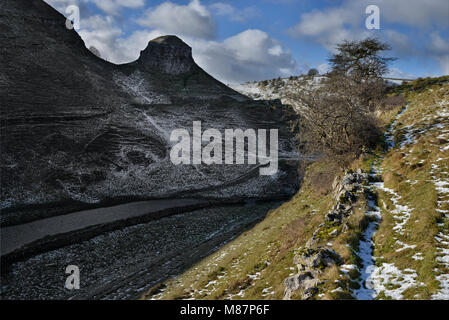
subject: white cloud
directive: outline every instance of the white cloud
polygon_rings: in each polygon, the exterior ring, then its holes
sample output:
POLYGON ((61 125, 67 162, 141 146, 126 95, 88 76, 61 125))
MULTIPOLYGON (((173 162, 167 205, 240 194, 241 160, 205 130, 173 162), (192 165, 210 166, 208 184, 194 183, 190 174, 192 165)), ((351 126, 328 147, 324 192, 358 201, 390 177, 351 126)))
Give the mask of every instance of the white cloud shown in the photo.
POLYGON ((205 70, 225 83, 240 83, 252 80, 262 80, 281 76, 283 77, 299 73, 299 67, 290 51, 282 47, 281 43, 263 31, 250 29, 242 32, 221 42, 209 41, 194 41, 191 43, 193 48, 194 58, 205 70))
POLYGON ((384 37, 394 50, 395 53, 404 54, 410 54, 414 49, 413 45, 410 40, 408 36, 404 34, 394 30, 386 30, 382 33, 384 37))
POLYGON ((104 12, 109 15, 116 16, 120 14, 123 8, 130 8, 134 9, 139 8, 144 6, 146 0, 43 0, 52 6, 60 12, 64 14, 66 8, 70 5, 75 5, 86 8, 87 3, 94 3, 98 8, 104 12))
POLYGON ((443 56, 437 57, 438 62, 439 61, 441 68, 442 71, 444 75, 449 75, 449 55, 445 55, 443 56))
POLYGON ((107 14, 116 16, 120 14, 122 10, 122 8, 132 8, 134 9, 139 8, 144 6, 145 2, 144 0, 86 0, 84 1, 96 3, 95 4, 96 6, 107 14))
POLYGON ((394 67, 393 67, 391 68, 390 68, 389 72, 386 76, 390 78, 409 79, 415 79, 416 77, 416 75, 410 73, 404 72, 398 68, 394 67))
POLYGON ((224 15, 231 15, 235 13, 236 12, 235 8, 231 5, 226 3, 216 2, 218 3, 211 4, 210 7, 215 13, 215 14, 223 16, 224 15))
POLYGON ((433 32, 430 36, 430 46, 429 46, 431 53, 439 63, 442 71, 444 75, 449 75, 449 41, 444 40, 437 32, 433 32))
POLYGON ((206 39, 210 39, 214 37, 216 28, 215 23, 209 11, 201 4, 199 0, 192 0, 188 5, 178 5, 171 2, 165 2, 154 8, 149 8, 139 20, 138 18, 138 23, 143 26, 150 27, 160 30, 168 34, 175 34, 206 39))
POLYGON ((116 53, 115 62, 118 63, 123 63, 132 61, 137 60, 141 51, 146 48, 148 42, 165 34, 157 30, 149 31, 141 30, 135 32, 127 38, 120 38, 116 41, 114 49, 116 53))
POLYGON ((143 0, 116 0, 116 3, 119 5, 130 8, 137 8, 142 7, 145 3, 145 1, 143 0))
MULTIPOLYGON (((300 68, 290 51, 282 46, 280 42, 272 38, 265 32, 258 30, 247 30, 223 41, 216 41, 187 37, 181 37, 193 50, 193 56, 198 65, 217 79, 227 83, 240 83, 255 80, 261 80, 299 74, 300 68)), ((122 34, 120 29, 111 29, 107 20, 96 17, 89 20, 89 27, 98 27, 95 31, 82 30, 80 33, 87 47, 94 45, 100 52, 102 57, 109 61, 116 63, 124 63, 134 61, 139 57, 140 51, 144 49, 150 40, 165 34, 159 30, 140 30, 125 38, 119 36, 122 34)))
POLYGON ((70 5, 78 5, 80 4, 79 0, 44 0, 44 2, 45 2, 60 12, 64 12, 66 7, 67 8, 70 5))
MULTIPOLYGON (((221 81, 228 83, 238 83, 253 80, 260 80, 299 73, 299 67, 291 52, 278 41, 261 30, 247 30, 221 41, 212 40, 215 22, 208 9, 197 0, 193 0, 187 5, 176 5, 170 2, 165 2, 158 6, 147 11, 139 21, 143 25, 153 29, 147 30, 137 30, 127 37, 123 37, 123 33, 113 17, 94 16, 84 21, 80 33, 87 46, 95 46, 100 52, 102 57, 114 63, 124 63, 133 61, 137 59, 141 50, 145 48, 150 40, 162 35, 171 34, 177 35, 192 47, 195 61, 207 72, 221 81)), ((230 9, 225 6, 218 6, 223 13, 230 9)))
POLYGON ((346 40, 356 40, 372 36, 376 36, 389 43, 392 47, 392 54, 404 58, 415 57, 435 59, 439 62, 444 73, 448 74, 448 55, 441 50, 437 50, 437 47, 445 47, 445 41, 432 36, 430 40, 413 31, 419 28, 432 34, 432 30, 438 30, 449 25, 449 0, 430 0, 426 1, 416 0, 396 0, 392 1, 372 0, 345 0, 340 6, 327 8, 304 13, 300 17, 299 22, 287 31, 293 38, 304 38, 317 43, 330 51, 334 49, 336 44, 346 40), (364 28, 364 22, 366 18, 365 9, 367 5, 378 5, 380 9, 380 24, 381 30, 368 30, 364 28), (412 28, 409 36, 395 30, 385 29, 386 23, 398 23, 412 28))
POLYGON ((87 47, 93 46, 99 50, 103 59, 114 62, 122 62, 117 59, 116 49, 114 51, 115 44, 117 40, 123 33, 121 29, 117 27, 114 19, 109 16, 103 17, 99 15, 96 15, 82 20, 80 34, 84 41, 87 47))
POLYGON ((331 66, 327 63, 323 63, 319 65, 318 65, 316 69, 318 70, 319 74, 325 74, 331 70, 331 66))
POLYGON ((292 33, 297 33, 302 35, 311 36, 318 36, 326 32, 337 29, 344 28, 345 21, 347 21, 352 18, 352 14, 343 9, 339 8, 334 8, 323 11, 315 10, 309 13, 304 13, 301 17, 301 21, 294 27, 291 30, 292 33))
POLYGON ((441 38, 441 37, 437 32, 433 32, 430 36, 431 44, 431 49, 435 51, 436 53, 445 54, 443 53, 449 54, 449 42, 441 38))
POLYGON ((248 7, 241 9, 236 8, 227 3, 217 2, 209 6, 210 10, 217 16, 227 16, 232 21, 241 22, 245 22, 249 20, 259 16, 260 13, 257 7, 253 6, 248 7))
POLYGON ((273 56, 281 56, 284 52, 284 51, 280 45, 276 45, 274 46, 269 49, 268 48, 268 53, 273 56))
POLYGON ((417 26, 422 26, 422 27, 435 25, 442 26, 449 26, 449 1, 445 0, 412 0, 374 1, 366 0, 365 3, 369 2, 378 3, 381 11, 381 15, 387 22, 400 23, 414 27, 417 26))
POLYGON ((288 33, 295 38, 304 37, 312 40, 320 44, 331 52, 339 42, 340 43, 344 40, 354 40, 363 38, 367 36, 368 32, 360 28, 356 28, 359 22, 355 16, 353 11, 338 7, 339 8, 330 8, 322 11, 318 10, 314 10, 311 12, 302 14, 299 23, 288 30, 288 33))

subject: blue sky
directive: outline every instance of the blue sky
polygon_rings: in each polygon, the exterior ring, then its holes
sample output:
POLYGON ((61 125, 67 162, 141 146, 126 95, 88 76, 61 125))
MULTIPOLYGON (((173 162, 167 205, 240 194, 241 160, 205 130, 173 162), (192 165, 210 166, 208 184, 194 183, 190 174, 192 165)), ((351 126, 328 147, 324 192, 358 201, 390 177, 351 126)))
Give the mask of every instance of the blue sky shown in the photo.
POLYGON ((176 34, 193 48, 194 57, 198 64, 214 76, 227 83, 235 83, 301 74, 313 67, 323 71, 327 69, 327 60, 336 44, 344 40, 355 40, 370 36, 375 36, 389 43, 393 49, 390 54, 399 60, 392 65, 391 76, 410 78, 449 74, 449 0, 443 0, 270 0, 109 0, 45 0, 63 14, 68 5, 77 5, 80 9, 80 34, 88 47, 95 46, 100 52, 103 58, 115 63, 132 62, 146 46, 148 41, 160 35, 176 34), (378 5, 380 12, 380 30, 368 30, 365 26, 366 15, 365 10, 368 5, 378 5))

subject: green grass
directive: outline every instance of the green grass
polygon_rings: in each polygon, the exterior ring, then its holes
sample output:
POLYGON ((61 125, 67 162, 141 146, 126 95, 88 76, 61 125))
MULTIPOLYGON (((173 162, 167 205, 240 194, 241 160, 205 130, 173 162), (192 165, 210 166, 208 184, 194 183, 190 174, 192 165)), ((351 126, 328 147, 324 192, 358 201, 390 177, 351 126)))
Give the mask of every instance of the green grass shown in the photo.
MULTIPOLYGON (((289 275, 298 273, 292 259, 311 237, 313 233, 324 220, 324 216, 334 204, 330 188, 326 191, 316 184, 316 176, 328 175, 329 170, 336 171, 329 162, 316 162, 308 167, 302 188, 292 199, 269 213, 263 221, 181 275, 164 283, 164 290, 160 292, 160 284, 151 289, 143 298, 148 299, 154 298, 161 299, 226 299, 231 295, 233 299, 282 299, 284 294, 284 281, 289 275), (256 279, 251 277, 258 274, 256 279), (240 292, 242 296, 235 296, 240 292)), ((366 217, 364 213, 365 202, 361 200, 355 212, 347 222, 348 231, 332 237, 328 234, 337 227, 328 222, 321 230, 321 239, 317 245, 325 245, 332 241, 332 247, 343 259, 345 264, 359 264, 358 258, 347 244, 358 245, 362 232, 366 225, 366 217)), ((359 276, 356 270, 348 277, 334 266, 325 270, 322 278, 324 282, 320 288, 322 299, 351 299, 351 289, 358 285, 350 279, 359 276), (340 287, 342 292, 330 292, 340 287)), ((292 297, 299 298, 299 294, 292 297)), ((341 231, 341 226, 337 228, 341 231)))
POLYGON ((244 294, 240 296, 234 296, 233 299, 282 299, 284 292, 284 279, 296 271, 293 265, 293 257, 296 249, 305 244, 319 224, 323 221, 324 215, 330 208, 330 194, 324 195, 313 188, 309 178, 314 173, 327 168, 326 163, 315 163, 309 167, 303 186, 299 192, 290 200, 268 214, 266 218, 252 229, 244 233, 234 240, 178 277, 165 282, 166 287, 162 294, 155 296, 148 294, 143 298, 175 299, 184 298, 207 299, 223 299, 236 294, 244 290, 244 294), (251 277, 259 273, 256 280, 251 277), (217 282, 206 287, 212 281, 217 282), (273 293, 264 295, 266 291, 273 293))
MULTIPOLYGON (((416 134, 416 143, 400 149, 400 144, 386 154, 382 144, 372 153, 366 154, 351 165, 351 169, 361 168, 368 172, 376 161, 381 161, 380 166, 383 170, 382 177, 386 187, 394 190, 400 197, 400 203, 414 209, 405 227, 403 236, 393 230, 395 223, 391 212, 395 207, 389 193, 379 192, 376 196, 383 215, 378 231, 374 236, 376 264, 392 263, 401 270, 409 268, 417 271, 417 282, 421 282, 425 285, 402 292, 405 299, 427 299, 438 290, 439 284, 435 279, 435 236, 441 228, 437 224, 445 221, 443 228, 448 228, 448 224, 436 210, 438 197, 433 181, 433 176, 442 177, 449 172, 449 161, 440 162, 441 171, 434 171, 433 166, 438 159, 449 158, 449 152, 439 148, 447 142, 435 125, 442 124, 449 129, 449 119, 435 115, 441 108, 441 100, 449 98, 449 76, 436 79, 419 80, 394 88, 390 94, 403 94, 410 108, 398 119, 395 140, 401 142, 411 128, 425 131, 416 134), (398 252, 398 240, 417 247, 398 252), (422 253, 422 260, 416 260, 412 258, 418 252, 422 253)), ((302 187, 292 199, 269 213, 263 221, 179 276, 154 287, 142 298, 147 299, 227 299, 282 299, 284 292, 284 279, 297 272, 293 262, 294 255, 302 248, 313 233, 324 220, 324 216, 335 203, 330 186, 335 174, 342 174, 331 162, 321 161, 308 166, 302 187)), ((355 207, 355 211, 346 222, 346 232, 328 222, 319 231, 320 245, 332 243, 332 247, 342 258, 345 264, 362 265, 357 254, 359 242, 369 221, 365 214, 366 206, 365 200, 361 198, 355 207), (339 231, 337 236, 329 235, 336 227, 339 231)), ((351 291, 358 288, 359 271, 353 270, 345 275, 338 267, 326 268, 321 277, 323 281, 316 299, 352 299, 351 291)), ((402 107, 398 106, 377 114, 386 129, 402 107)), ((377 299, 391 299, 386 294, 380 293, 377 299)), ((301 298, 298 292, 292 298, 301 298)), ((386 286, 394 289, 393 283, 386 286)))
POLYGON ((396 267, 402 270, 408 268, 416 270, 418 276, 416 280, 425 284, 405 291, 402 296, 406 299, 427 299, 438 290, 439 284, 435 279, 435 252, 436 242, 434 238, 439 231, 437 224, 442 215, 436 211, 438 196, 434 183, 434 177, 441 178, 448 172, 448 160, 449 152, 441 150, 438 137, 441 133, 440 128, 434 126, 437 124, 449 128, 448 118, 438 117, 437 112, 442 109, 440 102, 449 97, 448 76, 441 79, 434 79, 420 80, 402 87, 400 91, 405 94, 409 109, 398 119, 395 139, 400 143, 412 128, 415 133, 414 144, 405 144, 403 149, 400 144, 387 153, 381 165, 383 171, 382 177, 386 187, 394 190, 400 197, 400 203, 413 209, 410 218, 404 227, 405 231, 403 235, 392 230, 395 224, 391 211, 395 208, 389 193, 379 192, 379 202, 383 204, 382 208, 383 218, 375 237, 375 255, 379 257, 378 262, 394 263, 396 267), (397 252, 398 248, 397 240, 417 247, 397 252), (439 165, 446 164, 439 171, 432 168, 438 159, 446 158, 439 165), (421 253, 424 260, 416 260, 412 258, 417 253, 421 253))

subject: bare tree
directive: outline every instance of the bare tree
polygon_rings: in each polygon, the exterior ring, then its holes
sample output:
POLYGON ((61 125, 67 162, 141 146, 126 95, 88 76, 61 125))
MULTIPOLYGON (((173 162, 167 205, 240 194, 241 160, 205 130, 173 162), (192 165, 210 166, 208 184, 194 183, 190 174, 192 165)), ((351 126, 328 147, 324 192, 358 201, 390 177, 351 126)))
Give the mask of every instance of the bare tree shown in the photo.
POLYGON ((375 106, 383 99, 385 90, 382 74, 388 70, 387 63, 392 60, 380 56, 379 53, 389 47, 375 39, 367 39, 359 42, 346 42, 338 46, 336 54, 330 58, 332 69, 325 78, 319 84, 310 76, 304 77, 295 92, 290 93, 288 97, 290 101, 294 101, 296 109, 300 115, 300 140, 306 145, 306 150, 310 152, 324 154, 335 160, 343 167, 356 158, 366 149, 375 145, 381 134, 376 118, 373 113, 375 106))

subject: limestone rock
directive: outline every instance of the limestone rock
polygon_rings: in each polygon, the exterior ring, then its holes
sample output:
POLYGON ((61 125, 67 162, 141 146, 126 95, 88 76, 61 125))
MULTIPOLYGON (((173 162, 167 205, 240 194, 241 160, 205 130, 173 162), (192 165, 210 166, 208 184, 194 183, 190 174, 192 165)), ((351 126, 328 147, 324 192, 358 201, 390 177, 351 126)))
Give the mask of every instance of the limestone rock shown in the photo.
POLYGON ((154 68, 161 72, 176 75, 186 73, 191 71, 195 68, 197 68, 192 56, 192 48, 185 43, 180 39, 177 36, 162 36, 150 41, 145 49, 141 51, 140 56, 137 62, 145 67, 149 67, 154 68))
POLYGON ((323 233, 332 237, 337 236, 341 232, 346 233, 349 227, 345 219, 353 212, 354 206, 360 193, 364 191, 364 184, 368 182, 368 175, 359 169, 357 172, 348 171, 341 180, 336 178, 332 185, 336 199, 336 204, 332 209, 325 217, 326 223, 320 224, 306 244, 294 257, 294 264, 297 266, 298 274, 290 277, 285 280, 286 289, 284 298, 289 299, 295 290, 301 290, 301 299, 309 299, 319 292, 318 287, 320 284, 320 276, 325 269, 334 265, 340 265, 344 262, 339 255, 327 247, 318 246, 320 240, 320 235, 323 233), (337 227, 343 224, 341 228, 337 227))
POLYGON ((306 289, 305 289, 303 294, 302 297, 303 300, 307 300, 311 298, 319 292, 317 291, 319 291, 317 286, 312 286, 306 289))
POLYGON ((299 290, 303 292, 302 299, 309 299, 318 292, 318 288, 320 281, 316 278, 309 272, 302 272, 295 275, 286 278, 284 282, 285 286, 285 290, 284 299, 290 299, 292 292, 299 290))
POLYGON ((320 270, 333 265, 338 265, 342 263, 340 256, 330 249, 325 247, 317 247, 319 248, 306 249, 302 250, 299 254, 294 256, 294 264, 297 265, 299 269, 306 270, 320 270))

